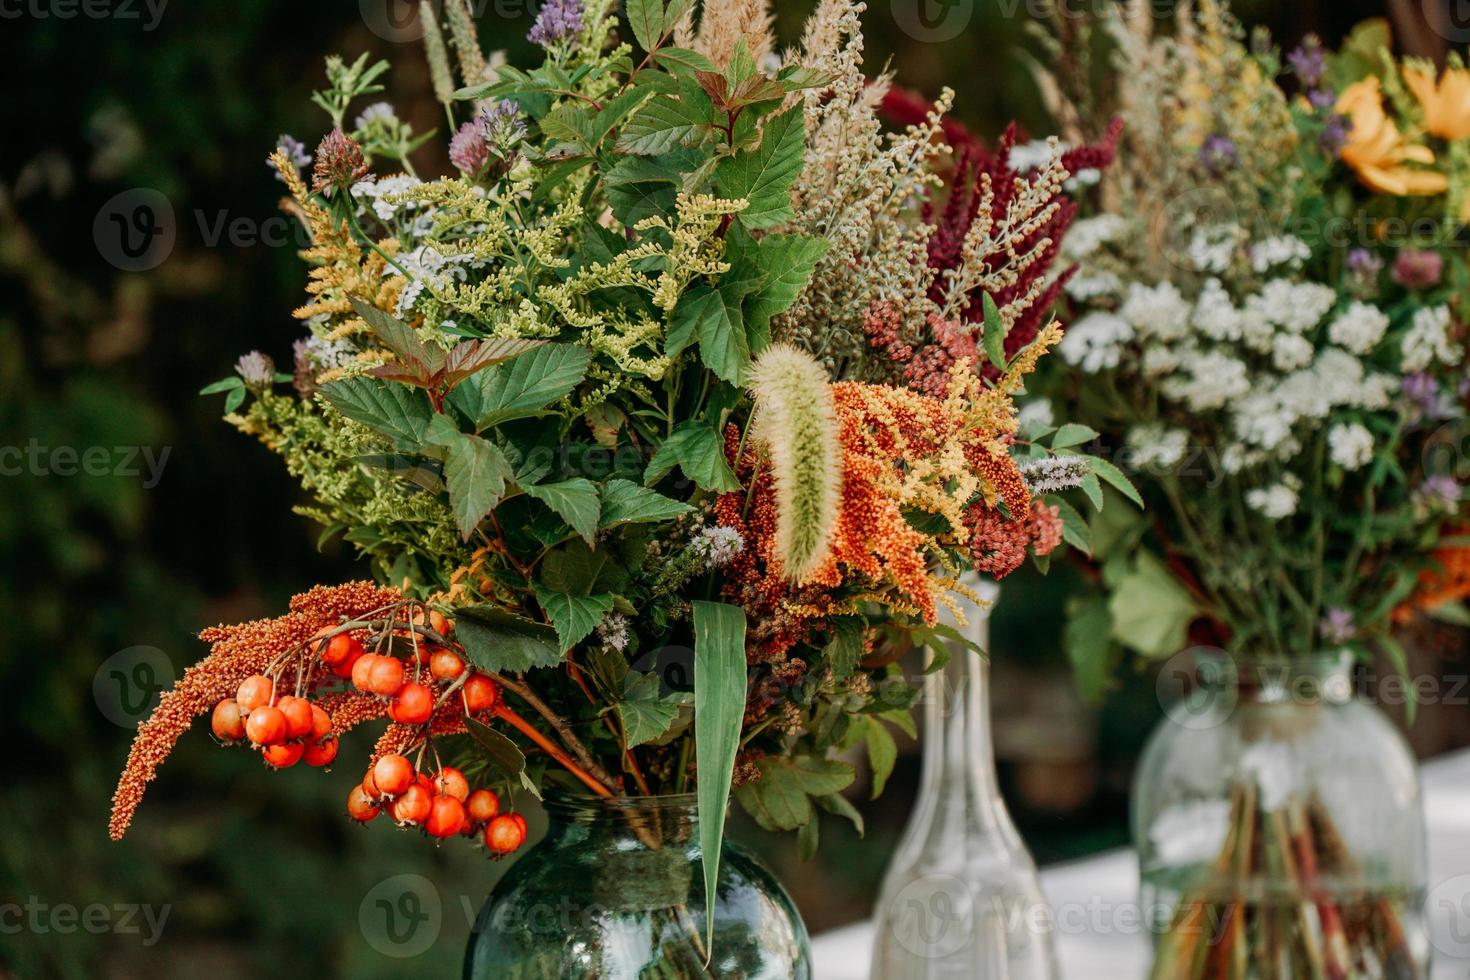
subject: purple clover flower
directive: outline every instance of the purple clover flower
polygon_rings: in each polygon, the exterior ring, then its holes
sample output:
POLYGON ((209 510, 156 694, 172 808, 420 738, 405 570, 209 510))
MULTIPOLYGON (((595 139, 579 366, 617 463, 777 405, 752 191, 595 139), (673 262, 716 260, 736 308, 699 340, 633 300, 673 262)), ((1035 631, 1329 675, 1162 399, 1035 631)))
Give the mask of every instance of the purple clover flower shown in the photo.
MULTIPOLYGON (((282 133, 278 138, 275 148, 284 152, 288 160, 298 171, 312 163, 312 155, 307 152, 304 144, 289 134, 282 133)), ((275 165, 267 158, 266 165, 272 169, 278 181, 284 182, 284 178, 279 172, 275 172, 275 165)))
POLYGON ((249 388, 269 388, 274 381, 275 368, 272 359, 258 351, 252 351, 238 358, 235 369, 249 388))
POLYGON ((484 108, 477 116, 463 124, 451 140, 449 154, 452 163, 467 176, 477 179, 484 174, 494 161, 508 165, 516 144, 524 134, 526 128, 517 103, 506 99, 484 108))
POLYGON ((1407 289, 1424 289, 1431 288, 1439 284, 1443 276, 1444 262, 1443 256, 1438 251, 1415 249, 1405 249, 1397 255, 1391 274, 1394 281, 1407 289))
POLYGON ((1462 498, 1462 492, 1459 483, 1449 475, 1437 474, 1426 478, 1411 494, 1411 503, 1416 514, 1422 517, 1434 514, 1455 514, 1459 509, 1462 498))
POLYGON ((1332 645, 1340 645, 1348 642, 1356 637, 1358 632, 1351 611, 1337 607, 1332 607, 1327 609, 1319 624, 1319 634, 1323 640, 1332 645))
POLYGON ((544 49, 577 38, 585 28, 584 13, 582 0, 546 0, 527 36, 528 40, 544 49))
POLYGON ((1293 71, 1304 86, 1314 88, 1320 83, 1326 72, 1326 53, 1319 39, 1314 35, 1308 35, 1300 46, 1289 54, 1287 59, 1293 71))
POLYGON ((1235 142, 1223 135, 1215 134, 1206 139, 1199 152, 1200 161, 1207 171, 1216 176, 1239 163, 1239 152, 1235 142))

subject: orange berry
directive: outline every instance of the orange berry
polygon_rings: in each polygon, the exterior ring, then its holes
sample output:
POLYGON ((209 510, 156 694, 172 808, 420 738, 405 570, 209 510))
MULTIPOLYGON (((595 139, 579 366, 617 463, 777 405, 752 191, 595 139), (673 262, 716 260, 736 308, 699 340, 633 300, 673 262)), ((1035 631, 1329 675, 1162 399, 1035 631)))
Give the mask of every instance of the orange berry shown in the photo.
POLYGON ((212 711, 211 724, 214 735, 222 741, 229 742, 239 741, 245 737, 245 714, 235 699, 226 699, 219 702, 212 711))
POLYGON ((436 610, 431 610, 429 614, 429 622, 432 629, 442 637, 448 637, 453 629, 453 624, 445 615, 436 610))
POLYGON ((349 794, 347 801, 347 810, 350 817, 358 822, 366 823, 379 816, 380 810, 362 786, 355 786, 349 794))
POLYGON ((477 714, 492 709, 496 704, 499 697, 499 689, 496 683, 482 674, 475 674, 464 684, 462 691, 467 709, 470 714, 477 714))
POLYGON ((281 769, 288 768, 296 764, 303 756, 304 746, 299 743, 278 743, 263 747, 262 754, 267 763, 274 768, 281 769))
POLYGON ((380 656, 376 658, 371 668, 369 676, 369 688, 373 693, 383 697, 395 697, 404 685, 404 667, 401 661, 393 657, 380 656))
POLYGON ((277 706, 263 705, 251 711, 246 721, 246 735, 253 744, 264 746, 278 744, 286 740, 287 724, 285 715, 277 706))
POLYGON ((278 700, 277 706, 285 716, 287 725, 287 738, 294 740, 304 738, 312 733, 313 725, 312 705, 303 698, 287 695, 278 700))
POLYGON ((368 653, 357 659, 351 671, 351 683, 359 690, 365 692, 371 692, 370 678, 371 672, 379 660, 383 658, 376 654, 368 653))
POLYGON ((442 649, 435 652, 430 659, 429 666, 431 675, 437 679, 444 681, 452 681, 458 678, 466 668, 463 659, 457 654, 452 651, 442 649))
POLYGON ((432 794, 421 785, 416 783, 410 786, 395 800, 390 809, 391 814, 396 822, 403 826, 411 826, 421 824, 429 817, 432 807, 432 794))
POLYGON ((511 853, 518 849, 525 840, 526 832, 523 821, 518 821, 513 814, 501 814, 489 821, 485 831, 485 845, 495 854, 502 855, 511 853))
POLYGON ((360 657, 364 652, 360 642, 348 634, 341 633, 332 637, 327 643, 322 652, 322 660, 328 664, 335 666, 360 657))
POLYGON ((255 709, 270 704, 273 689, 273 685, 270 679, 263 675, 257 674, 246 678, 239 686, 235 700, 240 706, 242 711, 247 715, 255 709))
POLYGON ((462 829, 465 819, 465 811, 463 803, 454 797, 446 795, 437 795, 432 798, 430 812, 425 822, 425 828, 429 835, 438 838, 445 838, 456 835, 462 829))
POLYGON ((328 765, 335 759, 338 751, 338 740, 334 736, 305 745, 304 758, 308 765, 315 767, 320 767, 328 765))
POLYGON ((402 793, 415 783, 415 775, 412 765, 406 757, 396 754, 389 754, 378 759, 371 771, 370 775, 380 795, 394 797, 402 793))
POLYGON ((389 707, 389 715, 395 722, 405 725, 421 725, 431 718, 434 708, 434 696, 430 689, 421 684, 411 682, 404 685, 389 707))
POLYGON ((489 789, 482 788, 476 790, 467 797, 466 804, 467 816, 475 826, 485 824, 499 814, 500 806, 498 796, 489 789))
POLYGON ((461 802, 465 802, 469 794, 468 782, 460 770, 452 767, 444 767, 435 776, 433 780, 434 788, 437 793, 455 798, 461 802))
POLYGON ((309 737, 313 742, 320 741, 330 733, 333 723, 331 716, 323 708, 313 704, 311 708, 312 718, 312 729, 309 737))
POLYGON ((331 667, 331 671, 334 676, 346 679, 352 677, 356 665, 362 658, 365 654, 357 653, 342 662, 331 667))
POLYGON ((383 795, 376 785, 373 768, 369 768, 361 783, 361 787, 366 795, 373 800, 379 799, 383 795))

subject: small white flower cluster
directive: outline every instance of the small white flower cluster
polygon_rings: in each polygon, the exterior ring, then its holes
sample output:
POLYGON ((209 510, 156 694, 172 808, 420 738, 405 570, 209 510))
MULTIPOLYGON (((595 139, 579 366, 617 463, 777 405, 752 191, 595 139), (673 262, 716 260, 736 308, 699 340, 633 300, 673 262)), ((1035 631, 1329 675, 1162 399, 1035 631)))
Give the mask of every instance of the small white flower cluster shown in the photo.
POLYGON ((721 525, 706 526, 691 539, 689 547, 701 560, 706 570, 722 567, 734 559, 744 549, 744 539, 736 529, 721 525))
POLYGON ((1252 488, 1246 492, 1246 505, 1270 520, 1280 520, 1289 517, 1295 513, 1298 505, 1301 486, 1301 481, 1294 474, 1286 474, 1279 482, 1263 487, 1252 488))
POLYGON ((380 179, 360 181, 350 188, 353 197, 371 208, 378 219, 384 222, 393 221, 400 211, 411 211, 419 206, 418 202, 394 199, 421 185, 420 179, 404 174, 399 174, 380 179))
POLYGON ((630 622, 628 618, 622 614, 614 612, 606 615, 596 629, 598 636, 606 646, 620 653, 624 651, 631 639, 630 622))
POLYGON ((1403 369, 1407 372, 1423 371, 1437 361, 1446 364, 1455 364, 1464 356, 1461 347, 1450 339, 1450 312, 1446 306, 1418 309, 1413 318, 1410 329, 1403 339, 1402 344, 1403 369))

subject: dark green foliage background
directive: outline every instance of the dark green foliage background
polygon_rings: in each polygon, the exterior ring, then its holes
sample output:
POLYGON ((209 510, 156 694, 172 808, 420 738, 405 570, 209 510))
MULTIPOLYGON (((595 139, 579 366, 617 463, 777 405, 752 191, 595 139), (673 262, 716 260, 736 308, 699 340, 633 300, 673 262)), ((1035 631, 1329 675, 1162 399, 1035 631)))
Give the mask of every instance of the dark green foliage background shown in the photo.
MULTIPOLYGON (((454 975, 473 910, 498 872, 461 841, 440 848, 378 825, 361 831, 339 815, 357 766, 269 776, 251 753, 215 749, 201 723, 166 767, 125 843, 106 841, 107 803, 131 736, 98 711, 90 691, 98 666, 115 651, 143 644, 161 649, 179 673, 205 651, 193 635, 205 624, 277 614, 294 591, 364 572, 338 543, 318 554, 315 529, 288 511, 298 492, 275 458, 218 422, 218 399, 198 399, 197 388, 227 374, 237 354, 257 346, 287 365, 304 274, 293 245, 209 243, 220 215, 255 225, 275 217, 280 188, 262 162, 283 129, 314 146, 324 118, 307 100, 325 53, 370 51, 395 61, 387 96, 420 130, 442 124, 417 44, 391 44, 367 30, 362 15, 376 0, 171 2, 152 31, 146 6, 132 4, 140 19, 55 16, 66 7, 28 2, 4 8, 0 158, 0 447, 170 447, 161 482, 146 490, 137 476, 0 475, 0 731, 5 749, 0 804, 0 903, 171 905, 161 942, 146 948, 138 935, 29 930, 0 932, 0 977, 366 977, 454 975), (444 897, 443 929, 432 951, 409 962, 378 956, 358 929, 358 905, 372 885, 402 871, 428 875, 444 897), (143 186, 162 191, 178 216, 178 242, 167 261, 148 274, 119 273, 100 257, 91 232, 97 210, 114 194, 143 186)), ((997 134, 1009 117, 1046 132, 1034 87, 1015 56, 1028 3, 952 0, 973 13, 964 34, 944 44, 919 43, 897 29, 893 3, 878 0, 867 15, 871 68, 891 62, 906 83, 932 95, 945 83, 959 90, 957 115, 982 134, 997 134)), ((795 874, 795 842, 736 827, 786 872, 814 932, 864 914, 913 796, 917 757, 908 758, 880 803, 867 805, 867 842, 828 819, 819 868, 795 874)), ((1107 770, 1094 805, 1064 822, 1021 817, 1039 857, 1053 860, 1122 841, 1126 767, 1157 711, 1146 679, 1104 709, 1102 755, 1107 770)), ((1050 610, 1072 573, 1062 569, 1046 583, 1017 578, 998 621, 995 655, 1056 666, 1058 618, 1050 610)), ((484 45, 523 56, 530 17, 524 0, 489 0, 481 20, 484 45)), ((1293 39, 1316 19, 1315 5, 1254 2, 1239 8, 1293 39)), ((780 3, 782 40, 794 42, 810 2, 780 3)), ((1331 4, 1331 35, 1376 5, 1331 4)), ((442 169, 441 149, 425 149, 421 171, 442 169)), ((371 737, 343 747, 343 758, 363 759, 371 737)))

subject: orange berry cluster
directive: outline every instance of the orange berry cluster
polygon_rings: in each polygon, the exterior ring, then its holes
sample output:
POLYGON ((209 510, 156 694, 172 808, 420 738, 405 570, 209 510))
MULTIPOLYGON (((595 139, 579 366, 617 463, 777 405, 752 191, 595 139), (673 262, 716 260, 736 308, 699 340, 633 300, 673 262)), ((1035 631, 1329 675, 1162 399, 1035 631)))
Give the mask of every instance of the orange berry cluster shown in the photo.
MULTIPOLYGON (((472 791, 461 771, 444 766, 432 777, 416 770, 405 756, 396 753, 380 756, 346 800, 349 817, 366 824, 386 809, 401 828, 420 827, 434 839, 481 836, 492 855, 503 856, 518 849, 526 837, 526 821, 518 813, 502 812, 499 797, 487 787, 472 791)), ((331 675, 347 680, 360 694, 388 700, 387 715, 400 726, 429 726, 444 692, 453 690, 467 716, 494 711, 500 703, 501 691, 493 679, 471 669, 457 652, 427 644, 416 646, 406 661, 396 656, 367 652, 360 641, 345 631, 314 638, 304 649, 305 658, 317 657, 331 675)), ((219 701, 212 711, 212 729, 218 740, 228 744, 249 743, 273 769, 287 768, 304 759, 310 766, 327 767, 337 756, 338 743, 330 713, 301 695, 277 695, 277 681, 266 674, 254 674, 240 684, 235 697, 219 701)), ((442 638, 453 627, 439 612, 431 613, 431 625, 442 638)), ((307 691, 322 684, 306 684, 307 691)))

